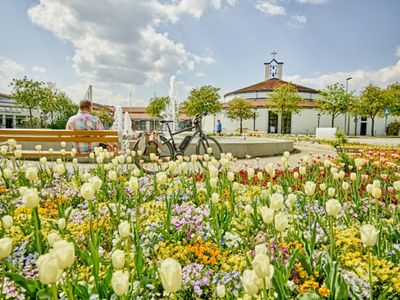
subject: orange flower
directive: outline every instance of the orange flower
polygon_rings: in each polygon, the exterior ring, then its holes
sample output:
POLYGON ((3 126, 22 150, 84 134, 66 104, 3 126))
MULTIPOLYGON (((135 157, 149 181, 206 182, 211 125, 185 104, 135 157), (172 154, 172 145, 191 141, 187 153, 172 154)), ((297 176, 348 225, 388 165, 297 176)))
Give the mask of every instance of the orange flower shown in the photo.
POLYGON ((321 296, 324 297, 325 297, 329 296, 330 292, 330 290, 324 286, 322 286, 318 291, 321 296))

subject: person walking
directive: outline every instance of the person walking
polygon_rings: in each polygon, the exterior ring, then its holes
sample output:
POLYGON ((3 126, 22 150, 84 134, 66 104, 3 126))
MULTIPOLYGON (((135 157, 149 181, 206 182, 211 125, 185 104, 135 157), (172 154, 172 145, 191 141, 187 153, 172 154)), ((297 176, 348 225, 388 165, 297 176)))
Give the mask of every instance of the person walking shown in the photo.
POLYGON ((219 118, 217 121, 216 129, 217 135, 219 135, 220 137, 222 130, 222 124, 219 118))

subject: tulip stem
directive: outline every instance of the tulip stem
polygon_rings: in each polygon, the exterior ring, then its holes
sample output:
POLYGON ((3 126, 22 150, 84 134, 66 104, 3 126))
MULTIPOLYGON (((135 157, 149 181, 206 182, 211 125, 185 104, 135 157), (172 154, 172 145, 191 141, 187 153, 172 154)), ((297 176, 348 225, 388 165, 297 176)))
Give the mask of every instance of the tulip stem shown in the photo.
POLYGON ((53 299, 57 300, 58 298, 58 291, 57 286, 58 285, 54 284, 51 286, 51 290, 53 297, 53 299))
POLYGON ((38 209, 39 208, 35 207, 32 212, 33 216, 35 236, 36 250, 40 253, 38 254, 42 254, 42 248, 40 236, 40 223, 39 218, 38 209))
POLYGON ((331 216, 329 216, 330 230, 331 240, 330 253, 331 259, 333 262, 334 258, 334 251, 335 245, 334 234, 334 230, 333 217, 331 216))
POLYGON ((371 252, 370 247, 366 248, 368 249, 368 265, 369 277, 370 293, 370 298, 371 300, 373 299, 373 295, 372 278, 372 267, 371 252))

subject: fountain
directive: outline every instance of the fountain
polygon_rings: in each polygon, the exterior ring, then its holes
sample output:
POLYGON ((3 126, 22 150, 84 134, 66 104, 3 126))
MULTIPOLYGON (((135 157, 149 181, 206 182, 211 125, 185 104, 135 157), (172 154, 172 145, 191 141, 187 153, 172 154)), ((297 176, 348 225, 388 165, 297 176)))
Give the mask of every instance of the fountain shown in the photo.
POLYGON ((132 125, 132 121, 128 112, 125 112, 124 116, 123 133, 123 134, 128 136, 133 135, 132 125))
POLYGON ((114 121, 111 128, 112 130, 116 130, 121 133, 123 133, 124 127, 123 118, 123 114, 122 107, 119 105, 117 105, 114 114, 114 121))
POLYGON ((166 109, 163 115, 166 120, 170 120, 174 121, 171 124, 171 130, 174 131, 177 129, 177 122, 178 120, 176 107, 177 103, 177 95, 176 82, 176 78, 174 74, 170 79, 170 88, 169 93, 170 103, 168 107, 166 109))

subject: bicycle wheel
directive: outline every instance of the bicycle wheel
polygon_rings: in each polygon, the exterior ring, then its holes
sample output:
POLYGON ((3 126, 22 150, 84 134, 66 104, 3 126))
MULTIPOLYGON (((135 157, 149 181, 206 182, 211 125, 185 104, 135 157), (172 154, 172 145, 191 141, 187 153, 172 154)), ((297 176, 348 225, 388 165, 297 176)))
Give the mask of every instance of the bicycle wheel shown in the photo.
MULTIPOLYGON (((223 153, 222 148, 218 141, 215 138, 207 136, 203 136, 198 140, 196 148, 196 154, 199 155, 204 156, 204 154, 208 154, 212 157, 219 161, 221 157, 221 153, 223 153)), ((200 163, 203 164, 202 162, 204 161, 200 160, 200 163)))
POLYGON ((154 153, 159 159, 156 161, 151 160, 151 157, 149 153, 147 154, 138 155, 139 140, 134 144, 133 150, 137 152, 134 158, 136 166, 140 169, 143 169, 144 172, 148 174, 153 174, 158 172, 168 170, 168 161, 174 159, 173 150, 172 146, 168 140, 163 136, 159 136, 159 139, 157 147, 156 153, 154 153))

